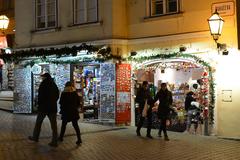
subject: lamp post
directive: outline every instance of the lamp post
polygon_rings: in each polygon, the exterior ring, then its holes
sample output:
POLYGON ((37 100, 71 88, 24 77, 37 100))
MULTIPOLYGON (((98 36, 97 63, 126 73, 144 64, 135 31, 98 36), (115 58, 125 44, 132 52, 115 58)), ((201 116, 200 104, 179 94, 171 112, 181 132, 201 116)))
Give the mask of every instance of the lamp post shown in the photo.
POLYGON ((4 34, 4 29, 5 31, 8 27, 9 22, 9 18, 5 15, 0 15, 0 28, 3 32, 4 34))

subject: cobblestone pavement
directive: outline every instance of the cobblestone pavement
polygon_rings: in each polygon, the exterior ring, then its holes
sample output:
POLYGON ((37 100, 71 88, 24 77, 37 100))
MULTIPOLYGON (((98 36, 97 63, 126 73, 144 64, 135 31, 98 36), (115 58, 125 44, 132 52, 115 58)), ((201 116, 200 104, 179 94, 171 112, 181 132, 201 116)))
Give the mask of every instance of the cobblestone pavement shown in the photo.
MULTIPOLYGON (((221 139, 214 137, 208 137, 169 132, 170 141, 167 142, 160 138, 156 137, 157 131, 153 130, 154 139, 147 139, 145 136, 146 130, 142 129, 142 137, 137 137, 135 134, 135 127, 115 127, 84 123, 80 123, 80 126, 82 134, 83 144, 77 148, 75 144, 76 138, 71 125, 67 126, 66 136, 63 142, 56 148, 52 148, 47 145, 51 137, 50 127, 47 118, 43 123, 40 141, 38 143, 30 142, 27 138, 32 132, 36 117, 35 115, 14 114, 3 111, 0 111, 0 160, 58 160, 133 160, 149 160, 147 159, 156 160, 220 160, 240 160, 240 141, 234 141, 221 139)), ((60 125, 60 121, 58 121, 59 127, 60 125)))

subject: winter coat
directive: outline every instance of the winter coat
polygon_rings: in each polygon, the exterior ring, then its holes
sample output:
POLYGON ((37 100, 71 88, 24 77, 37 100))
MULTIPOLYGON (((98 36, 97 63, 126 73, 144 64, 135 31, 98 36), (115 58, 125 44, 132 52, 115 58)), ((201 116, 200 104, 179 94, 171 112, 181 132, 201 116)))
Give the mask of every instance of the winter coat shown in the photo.
POLYGON ((66 89, 62 92, 60 99, 60 114, 62 114, 62 120, 70 122, 68 121, 72 121, 77 120, 81 117, 79 117, 79 113, 78 109, 80 106, 80 98, 75 90, 68 89, 64 88, 66 89))
POLYGON ((185 109, 186 111, 195 109, 195 107, 191 105, 191 102, 196 101, 196 100, 197 99, 193 98, 192 94, 193 96, 193 92, 189 92, 186 94, 185 103, 185 109))
POLYGON ((150 105, 150 109, 151 109, 153 104, 152 102, 153 100, 151 96, 150 97, 150 92, 149 90, 145 90, 141 87, 137 93, 135 101, 139 104, 139 112, 142 113, 145 103, 146 100, 148 100, 148 105, 150 105))
POLYGON ((57 113, 57 101, 59 97, 59 91, 57 86, 53 80, 52 78, 45 78, 41 83, 39 87, 38 94, 38 111, 49 114, 47 113, 57 113))
POLYGON ((160 119, 163 118, 168 118, 169 114, 172 109, 169 107, 171 106, 173 101, 172 97, 172 93, 168 90, 167 89, 165 90, 161 90, 161 88, 155 97, 154 100, 155 103, 158 99, 160 103, 159 102, 158 111, 158 116, 160 119))

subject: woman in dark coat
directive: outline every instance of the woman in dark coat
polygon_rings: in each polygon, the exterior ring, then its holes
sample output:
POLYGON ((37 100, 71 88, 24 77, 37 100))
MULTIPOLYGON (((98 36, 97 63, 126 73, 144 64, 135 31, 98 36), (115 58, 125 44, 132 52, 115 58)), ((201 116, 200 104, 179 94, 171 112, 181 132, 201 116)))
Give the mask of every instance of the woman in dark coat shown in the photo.
POLYGON ((157 94, 154 99, 154 103, 158 100, 159 100, 158 113, 158 118, 160 119, 161 125, 160 123, 159 133, 159 137, 161 137, 161 134, 162 130, 164 134, 164 138, 167 142, 169 140, 166 129, 166 122, 168 118, 169 120, 169 115, 172 110, 170 107, 171 106, 173 101, 172 97, 172 93, 167 89, 167 85, 166 83, 162 83, 161 86, 161 88, 157 94))
POLYGON ((64 134, 66 129, 66 126, 68 122, 72 122, 72 124, 76 132, 77 136, 77 140, 76 144, 79 145, 82 143, 79 126, 78 127, 79 113, 78 109, 80 106, 80 98, 77 93, 71 82, 67 82, 65 85, 64 91, 62 93, 60 99, 60 113, 62 116, 62 123, 60 135, 59 140, 62 141, 63 141, 64 134))

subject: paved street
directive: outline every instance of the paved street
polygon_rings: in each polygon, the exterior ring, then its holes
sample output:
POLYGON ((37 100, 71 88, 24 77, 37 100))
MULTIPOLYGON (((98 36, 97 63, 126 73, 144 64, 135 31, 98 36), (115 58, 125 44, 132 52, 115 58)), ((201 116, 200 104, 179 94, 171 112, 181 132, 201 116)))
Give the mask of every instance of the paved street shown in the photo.
MULTIPOLYGON (((157 130, 153 131, 154 140, 145 138, 146 129, 142 130, 143 137, 137 137, 135 134, 135 127, 117 127, 107 126, 85 123, 80 123, 82 133, 83 145, 77 148, 75 144, 76 138, 70 123, 67 129, 66 136, 63 142, 56 148, 52 148, 47 145, 51 136, 50 128, 47 118, 43 123, 40 142, 37 143, 31 142, 26 137, 31 134, 35 121, 36 115, 13 114, 5 111, 0 111, 0 156, 0 160, 53 160, 57 159, 62 160, 118 160, 136 160, 141 159, 146 160, 150 159, 163 160, 173 160, 177 159, 186 160, 236 160, 240 160, 240 141, 225 140, 214 137, 208 137, 191 135, 180 133, 169 132, 170 141, 167 142, 157 137, 157 130)), ((59 125, 60 127, 60 121, 58 121, 59 125)))

